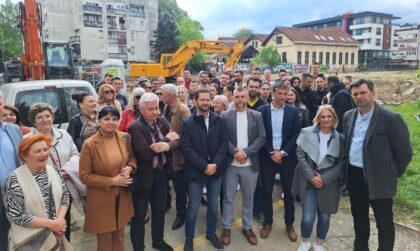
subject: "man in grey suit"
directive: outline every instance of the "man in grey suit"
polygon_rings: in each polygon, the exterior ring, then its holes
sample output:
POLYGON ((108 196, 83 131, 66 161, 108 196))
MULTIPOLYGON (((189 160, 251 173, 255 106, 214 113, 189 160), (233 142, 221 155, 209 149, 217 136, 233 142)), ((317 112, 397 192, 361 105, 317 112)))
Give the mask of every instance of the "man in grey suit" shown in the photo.
MULTIPOLYGON (((3 191, 6 180, 9 174, 21 164, 17 156, 18 150, 18 146, 22 138, 20 128, 16 125, 3 122, 0 119, 0 192, 3 191)), ((3 204, 3 200, 0 198, 0 250, 8 250, 8 234, 10 226, 8 219, 7 220, 5 209, 3 204)), ((0 118, 2 117, 4 106, 3 99, 4 101, 4 95, 0 90, 0 118)))
POLYGON ((228 163, 229 165, 223 179, 223 190, 224 194, 223 207, 223 228, 221 236, 222 243, 229 246, 230 240, 230 230, 233 217, 233 204, 238 184, 240 181, 242 194, 243 234, 251 245, 257 245, 257 238, 252 229, 254 192, 256 187, 260 165, 259 160, 259 152, 265 142, 266 135, 263 121, 260 113, 247 108, 247 104, 249 100, 249 95, 248 91, 242 87, 237 87, 233 95, 234 98, 235 110, 231 110, 222 114, 227 126, 228 148, 229 152, 228 163))
POLYGON ((385 251, 393 250, 395 235, 392 206, 397 187, 397 180, 404 172, 412 157, 412 151, 409 132, 405 123, 399 114, 383 108, 374 102, 375 94, 373 81, 365 79, 359 79, 350 85, 352 97, 358 107, 345 113, 343 120, 345 138, 346 172, 347 185, 349 192, 355 233, 354 250, 359 251, 369 251, 368 243, 370 234, 369 213, 369 205, 372 207, 376 221, 379 245, 378 250, 385 251))

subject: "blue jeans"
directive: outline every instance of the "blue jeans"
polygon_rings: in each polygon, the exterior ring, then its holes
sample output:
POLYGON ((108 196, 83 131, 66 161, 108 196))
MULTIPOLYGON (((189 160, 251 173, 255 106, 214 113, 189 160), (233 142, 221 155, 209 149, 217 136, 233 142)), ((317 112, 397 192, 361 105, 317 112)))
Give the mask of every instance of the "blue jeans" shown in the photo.
POLYGON ((219 197, 221 188, 222 180, 222 176, 218 179, 209 179, 206 184, 201 184, 196 182, 190 181, 188 183, 188 205, 186 214, 185 229, 186 239, 193 239, 195 235, 195 227, 197 214, 201 204, 201 199, 203 191, 203 187, 206 186, 207 190, 207 199, 208 203, 207 212, 207 225, 206 234, 214 234, 216 230, 217 218, 219 201, 219 197))
POLYGON ((301 235, 303 240, 310 240, 311 235, 314 222, 317 214, 318 214, 317 231, 317 238, 320 240, 325 240, 327 233, 329 229, 330 221, 330 214, 324 213, 320 213, 319 211, 316 188, 312 184, 308 184, 306 191, 305 198, 303 205, 302 212, 301 231, 301 235))

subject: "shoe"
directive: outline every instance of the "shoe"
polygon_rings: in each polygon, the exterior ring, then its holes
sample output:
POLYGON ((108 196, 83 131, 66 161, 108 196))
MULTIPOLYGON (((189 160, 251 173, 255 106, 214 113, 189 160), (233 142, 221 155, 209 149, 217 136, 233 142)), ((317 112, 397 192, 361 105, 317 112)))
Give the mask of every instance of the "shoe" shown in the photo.
POLYGON ((314 244, 314 249, 312 250, 317 251, 325 251, 324 247, 322 245, 318 245, 314 244))
POLYGON ((222 243, 219 239, 215 233, 211 233, 213 234, 206 234, 206 239, 218 250, 224 250, 224 247, 222 243))
POLYGON ((172 226, 172 230, 175 230, 183 226, 183 225, 185 221, 186 220, 177 217, 172 226))
POLYGON ((272 230, 272 224, 265 224, 261 230, 260 232, 260 236, 262 239, 266 239, 269 235, 272 230))
POLYGON ((293 226, 294 225, 288 225, 290 226, 286 226, 286 231, 288 235, 289 240, 292 242, 296 242, 297 240, 297 234, 293 226))
POLYGON ((299 251, 309 251, 311 246, 310 242, 308 242, 302 241, 298 249, 296 250, 299 251))
POLYGON ((231 230, 229 229, 223 228, 222 231, 220 238, 221 241, 225 246, 230 244, 231 238, 231 230))
POLYGON ((195 250, 193 248, 193 240, 191 239, 186 239, 184 246, 184 251, 191 251, 195 250))
POLYGON ((159 243, 153 243, 152 246, 155 250, 156 249, 162 251, 174 251, 174 249, 168 244, 164 241, 163 241, 159 243))
POLYGON ((258 244, 257 243, 257 238, 252 229, 252 228, 247 230, 243 229, 242 228, 242 233, 246 238, 249 244, 254 245, 258 244))
POLYGON ((204 197, 203 195, 201 198, 201 204, 204 206, 208 206, 208 202, 204 197))

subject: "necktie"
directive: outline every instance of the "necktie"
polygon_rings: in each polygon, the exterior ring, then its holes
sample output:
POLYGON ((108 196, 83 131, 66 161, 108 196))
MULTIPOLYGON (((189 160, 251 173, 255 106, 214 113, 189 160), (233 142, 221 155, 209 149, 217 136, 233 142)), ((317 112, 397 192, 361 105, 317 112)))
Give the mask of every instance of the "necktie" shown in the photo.
MULTIPOLYGON (((153 133, 156 144, 158 142, 160 142, 160 132, 157 123, 153 123, 152 125, 153 129, 153 133)), ((158 153, 160 154, 157 154, 157 168, 161 170, 162 168, 163 170, 163 157, 162 153, 158 153)))

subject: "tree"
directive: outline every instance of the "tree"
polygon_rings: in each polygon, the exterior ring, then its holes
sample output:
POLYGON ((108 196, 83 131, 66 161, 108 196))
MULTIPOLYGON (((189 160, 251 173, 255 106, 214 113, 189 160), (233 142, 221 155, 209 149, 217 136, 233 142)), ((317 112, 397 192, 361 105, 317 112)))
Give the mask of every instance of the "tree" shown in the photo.
POLYGON ((19 13, 18 4, 2 4, 0 7, 0 49, 2 52, 2 59, 6 59, 10 57, 21 57, 23 49, 22 48, 22 38, 20 29, 17 26, 17 21, 16 17, 19 13))
POLYGON ((161 15, 159 15, 158 24, 157 28, 154 32, 154 36, 155 40, 153 44, 154 53, 153 53, 156 61, 159 61, 160 57, 162 53, 172 53, 176 51, 178 47, 178 43, 176 41, 176 36, 177 34, 175 21, 173 19, 168 13, 164 13, 161 15))
POLYGON ((248 38, 252 33, 253 35, 253 31, 251 29, 243 28, 242 28, 237 31, 237 32, 233 34, 233 37, 241 39, 245 39, 248 38))
POLYGON ((259 66, 274 66, 280 64, 280 55, 275 46, 271 45, 261 49, 259 53, 252 59, 251 60, 252 63, 259 66))

